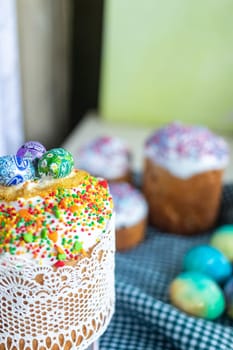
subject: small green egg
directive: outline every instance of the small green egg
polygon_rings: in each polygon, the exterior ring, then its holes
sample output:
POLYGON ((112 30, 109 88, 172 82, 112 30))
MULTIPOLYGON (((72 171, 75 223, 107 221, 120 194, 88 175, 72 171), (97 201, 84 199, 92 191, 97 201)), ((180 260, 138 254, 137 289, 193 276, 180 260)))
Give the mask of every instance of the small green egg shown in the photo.
POLYGON ((43 154, 43 156, 39 159, 38 164, 38 172, 40 177, 44 176, 42 175, 50 176, 54 178, 63 178, 69 175, 71 172, 73 168, 74 164, 74 160, 70 152, 69 152, 62 148, 55 148, 50 150, 43 154))
POLYGON ((229 224, 221 226, 220 227, 216 229, 211 237, 210 242, 211 245, 216 248, 220 251, 232 262, 233 262, 233 225, 229 224))
POLYGON ((220 316, 223 312, 225 308, 225 299, 222 291, 215 281, 203 274, 198 272, 191 271, 189 272, 184 272, 179 275, 171 282, 169 290, 170 299, 172 304, 181 310, 189 314, 194 316, 212 320, 220 316))

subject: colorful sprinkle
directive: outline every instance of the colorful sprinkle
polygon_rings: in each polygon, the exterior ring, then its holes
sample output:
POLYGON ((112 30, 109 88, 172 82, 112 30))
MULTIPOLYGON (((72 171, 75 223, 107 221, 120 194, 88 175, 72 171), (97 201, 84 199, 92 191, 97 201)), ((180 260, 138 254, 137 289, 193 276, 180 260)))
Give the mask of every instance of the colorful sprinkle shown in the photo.
POLYGON ((57 261, 54 265, 54 267, 59 268, 60 267, 64 267, 65 266, 65 262, 63 261, 57 261))
POLYGON ((33 241, 33 235, 30 233, 25 233, 23 236, 24 241, 27 243, 29 243, 33 241))

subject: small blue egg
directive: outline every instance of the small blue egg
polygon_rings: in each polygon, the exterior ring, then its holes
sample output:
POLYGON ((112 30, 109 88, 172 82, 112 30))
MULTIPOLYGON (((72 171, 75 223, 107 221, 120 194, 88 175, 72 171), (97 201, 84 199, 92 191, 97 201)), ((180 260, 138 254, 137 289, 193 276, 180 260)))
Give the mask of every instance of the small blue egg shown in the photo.
POLYGON ((215 248, 208 245, 202 245, 191 248, 185 255, 183 261, 183 266, 184 270, 189 271, 196 271, 201 272, 207 275, 219 283, 223 282, 229 278, 232 273, 232 267, 229 261, 220 251, 215 248))
POLYGON ((24 182, 35 178, 35 171, 33 163, 28 159, 21 158, 14 155, 8 155, 6 156, 0 157, 0 184, 4 186, 10 186, 17 185, 24 182))
POLYGON ((170 285, 169 292, 171 303, 179 309, 191 315, 211 320, 215 319, 220 316, 223 312, 225 308, 225 300, 224 295, 222 291, 216 282, 207 276, 201 273, 193 271, 188 272, 184 272, 179 275, 174 279, 170 285))

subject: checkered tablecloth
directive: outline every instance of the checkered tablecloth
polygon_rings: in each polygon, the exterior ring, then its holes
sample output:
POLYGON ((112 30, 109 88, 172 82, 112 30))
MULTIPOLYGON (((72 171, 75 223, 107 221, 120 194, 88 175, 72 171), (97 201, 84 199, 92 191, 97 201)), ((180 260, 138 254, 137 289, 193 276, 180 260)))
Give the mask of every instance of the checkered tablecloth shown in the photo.
MULTIPOLYGON (((182 259, 186 251, 191 247, 195 245, 209 242, 210 232, 190 238, 158 232, 155 228, 149 227, 147 231, 145 241, 133 250, 123 253, 116 253, 116 312, 107 330, 100 340, 100 350, 200 350, 228 350, 233 349, 233 322, 225 314, 216 321, 212 321, 191 317, 172 306, 169 301, 168 294, 168 287, 173 278, 181 272, 182 259)), ((223 192, 223 196, 218 225, 225 223, 233 223, 233 185, 225 185, 223 192)))

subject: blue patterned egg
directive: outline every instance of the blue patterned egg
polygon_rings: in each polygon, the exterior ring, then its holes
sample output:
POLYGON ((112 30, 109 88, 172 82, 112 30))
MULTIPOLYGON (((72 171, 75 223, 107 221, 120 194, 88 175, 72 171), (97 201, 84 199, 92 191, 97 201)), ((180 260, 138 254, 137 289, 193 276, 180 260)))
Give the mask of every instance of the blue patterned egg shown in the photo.
POLYGON ((226 283, 224 287, 224 291, 226 302, 227 309, 227 313, 229 317, 233 318, 233 277, 231 277, 226 283))
POLYGON ((232 267, 229 261, 220 251, 215 248, 208 245, 201 245, 191 248, 185 255, 183 261, 183 266, 184 270, 191 271, 196 271, 201 272, 207 275, 216 281, 220 283, 224 281, 229 278, 232 273, 232 267))
POLYGON ((18 157, 25 158, 32 160, 32 161, 40 158, 46 152, 46 148, 40 143, 36 141, 29 141, 25 143, 18 149, 18 150, 16 154, 18 157))
POLYGON ((25 159, 18 157, 14 155, 8 155, 6 156, 0 157, 0 184, 4 186, 8 186, 17 185, 26 181, 29 180, 35 179, 35 169, 33 163, 29 159, 25 159))
POLYGON ((54 178, 62 178, 68 176, 71 172, 73 168, 74 164, 74 160, 70 152, 69 152, 62 148, 56 148, 49 151, 48 151, 39 159, 38 164, 38 170, 39 176, 41 176, 45 175, 50 176, 54 178))
POLYGON ((191 315, 211 320, 215 319, 220 316, 223 312, 225 308, 225 300, 224 295, 222 291, 216 282, 205 275, 199 272, 189 271, 191 272, 184 272, 179 275, 174 279, 170 285, 169 292, 171 303, 179 309, 191 315))
POLYGON ((233 224, 226 224, 228 225, 224 225, 217 228, 212 235, 210 240, 210 244, 219 250, 232 262, 233 262, 233 224))

